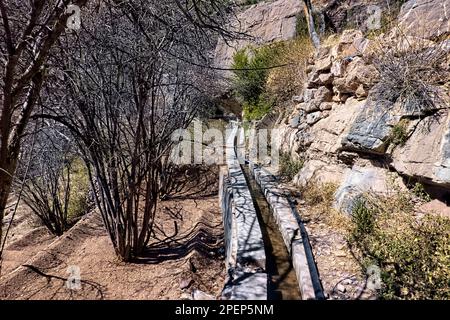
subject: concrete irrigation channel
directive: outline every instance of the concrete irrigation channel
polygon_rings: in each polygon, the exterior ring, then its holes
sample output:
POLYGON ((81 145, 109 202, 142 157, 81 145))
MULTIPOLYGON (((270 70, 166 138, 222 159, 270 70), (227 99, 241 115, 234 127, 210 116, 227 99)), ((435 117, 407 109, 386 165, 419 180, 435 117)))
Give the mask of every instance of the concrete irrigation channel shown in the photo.
POLYGON ((223 214, 225 231, 226 260, 228 277, 223 293, 223 298, 233 300, 299 299, 323 299, 323 293, 307 235, 296 210, 289 199, 279 187, 275 177, 263 169, 251 163, 239 159, 236 146, 238 126, 234 124, 226 142, 226 165, 222 169, 220 175, 220 200, 223 214))

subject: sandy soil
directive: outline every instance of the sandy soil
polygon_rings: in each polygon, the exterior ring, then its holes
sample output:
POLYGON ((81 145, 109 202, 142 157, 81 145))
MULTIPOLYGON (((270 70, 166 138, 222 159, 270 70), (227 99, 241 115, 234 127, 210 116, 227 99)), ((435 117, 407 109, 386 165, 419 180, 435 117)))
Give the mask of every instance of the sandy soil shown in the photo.
POLYGON ((208 171, 186 170, 182 176, 187 180, 177 192, 160 203, 158 214, 156 235, 146 255, 136 263, 124 263, 117 259, 98 213, 94 211, 86 216, 64 235, 54 240, 47 234, 25 235, 8 246, 6 253, 5 265, 0 280, 0 299, 176 299, 187 298, 193 290, 197 289, 214 296, 218 298, 222 289, 225 276, 223 241, 223 230, 217 193, 217 170, 208 171), (67 289, 67 279, 76 268, 80 269, 81 289, 67 289), (24 242, 20 251, 13 249, 27 237, 32 240, 24 242), (37 248, 35 244, 42 240, 37 248), (37 254, 31 253, 37 250, 37 254))
POLYGON ((3 260, 1 263, 1 274, 3 275, 7 274, 17 268, 35 255, 40 251, 46 248, 50 243, 54 241, 56 237, 49 233, 46 228, 42 226, 38 218, 34 215, 33 215, 28 207, 24 205, 19 205, 13 219, 13 208, 17 200, 14 198, 10 200, 8 206, 11 211, 5 216, 4 221, 3 233, 5 235, 10 223, 11 224, 6 241, 5 248, 3 255, 3 260))

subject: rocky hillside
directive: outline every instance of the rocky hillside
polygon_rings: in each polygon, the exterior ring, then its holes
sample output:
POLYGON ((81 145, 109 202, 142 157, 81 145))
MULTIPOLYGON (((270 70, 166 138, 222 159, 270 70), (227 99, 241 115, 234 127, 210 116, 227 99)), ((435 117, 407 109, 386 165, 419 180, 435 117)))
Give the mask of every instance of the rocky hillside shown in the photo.
MULTIPOLYGON (((443 201, 448 201, 450 193, 450 123, 448 108, 448 79, 440 79, 435 87, 443 101, 427 104, 426 97, 416 97, 417 102, 407 100, 411 104, 418 103, 417 107, 405 105, 405 101, 397 97, 392 98, 385 84, 389 75, 379 65, 389 64, 403 73, 395 82, 410 76, 410 81, 419 81, 420 75, 409 74, 410 69, 424 67, 420 72, 426 72, 425 67, 432 68, 430 59, 436 58, 448 68, 448 60, 439 60, 450 48, 449 40, 438 42, 423 39, 436 39, 448 32, 449 20, 443 20, 439 14, 447 1, 432 1, 409 1, 403 7, 399 17, 400 24, 407 33, 399 35, 385 35, 369 40, 358 30, 346 30, 340 35, 328 40, 333 45, 323 45, 307 68, 308 78, 303 94, 294 98, 296 104, 281 126, 284 138, 282 145, 283 150, 304 159, 306 164, 294 180, 299 185, 306 185, 312 178, 322 182, 333 181, 341 185, 336 195, 337 205, 341 209, 358 193, 368 191, 383 192, 387 190, 387 176, 394 172, 406 182, 419 181, 431 187, 430 192, 443 201), (419 55, 409 58, 419 48, 428 50, 426 55, 419 55), (391 56, 400 55, 404 65, 396 65, 391 56), (430 29, 423 26, 438 26, 430 29), (431 30, 425 33, 421 30, 431 30), (375 60, 375 65, 370 62, 375 60)), ((398 90, 409 90, 406 84, 398 83, 398 90)))
MULTIPOLYGON (((428 187, 435 197, 443 201, 449 198, 450 184, 450 122, 448 112, 448 59, 450 22, 447 16, 450 1, 426 0, 395 1, 388 7, 386 1, 370 0, 343 1, 313 1, 316 19, 326 21, 326 30, 335 30, 330 37, 323 36, 322 45, 306 65, 307 79, 303 91, 294 96, 290 102, 279 101, 273 112, 260 121, 258 127, 269 126, 279 128, 283 131, 281 149, 294 157, 304 160, 303 168, 293 181, 301 187, 314 178, 322 182, 331 181, 342 184, 338 197, 338 207, 342 206, 349 193, 371 190, 381 192, 387 188, 384 182, 388 174, 395 173, 408 184, 418 181, 428 187), (368 33, 366 20, 377 14, 375 9, 380 10, 380 25, 368 33), (414 83, 420 84, 423 80, 419 72, 424 73, 426 93, 414 88, 414 83), (428 75, 433 68, 447 68, 443 73, 428 75), (400 96, 411 91, 412 98, 400 96)), ((260 46, 296 38, 299 26, 299 17, 303 11, 302 1, 290 0, 262 1, 256 4, 242 7, 237 15, 240 30, 251 36, 230 45, 219 41, 215 55, 216 64, 222 67, 229 67, 237 50, 250 46, 260 46)))

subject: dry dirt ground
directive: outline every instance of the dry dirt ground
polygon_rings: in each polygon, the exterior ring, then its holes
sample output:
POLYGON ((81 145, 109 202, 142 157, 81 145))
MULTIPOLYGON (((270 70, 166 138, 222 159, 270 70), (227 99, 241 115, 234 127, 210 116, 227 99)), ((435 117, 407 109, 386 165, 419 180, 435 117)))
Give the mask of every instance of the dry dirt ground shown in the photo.
MULTIPOLYGON (((218 199, 218 169, 190 169, 184 170, 180 176, 185 181, 180 184, 178 191, 159 204, 155 237, 144 257, 135 263, 126 263, 119 261, 114 252, 99 215, 95 210, 87 215, 61 237, 55 238, 50 235, 41 227, 36 228, 36 222, 29 222, 29 212, 26 207, 21 207, 21 212, 15 217, 28 221, 25 225, 17 220, 11 230, 12 239, 6 247, 2 273, 0 280, 0 299, 185 299, 196 289, 218 297, 223 287, 225 275, 222 220, 218 199), (68 289, 67 279, 76 272, 79 267, 81 282, 81 289, 68 289)), ((76 281, 72 287, 77 287, 76 281)))
POLYGON ((367 277, 364 273, 361 265, 349 247, 346 238, 346 233, 339 225, 340 216, 338 212, 332 212, 327 208, 320 205, 313 206, 308 204, 304 199, 302 193, 299 193, 296 187, 290 184, 283 184, 287 192, 291 194, 297 202, 297 210, 308 234, 308 236, 315 260, 326 299, 335 300, 357 300, 355 299, 367 300, 376 299, 375 292, 367 288, 367 277))
POLYGON ((361 266, 348 246, 344 232, 329 223, 328 221, 305 206, 299 205, 298 210, 304 222, 313 252, 326 298, 334 300, 351 300, 360 299, 364 300, 377 298, 372 290, 367 289, 367 278, 361 266))

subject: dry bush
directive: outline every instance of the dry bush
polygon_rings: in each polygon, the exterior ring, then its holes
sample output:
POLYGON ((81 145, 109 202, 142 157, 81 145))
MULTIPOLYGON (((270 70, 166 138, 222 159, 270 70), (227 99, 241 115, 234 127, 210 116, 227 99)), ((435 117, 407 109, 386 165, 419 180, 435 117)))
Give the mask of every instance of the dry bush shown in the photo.
POLYGON ((388 35, 376 38, 373 52, 366 57, 375 67, 378 71, 380 76, 376 91, 378 98, 396 103, 401 106, 403 112, 412 116, 420 116, 428 114, 435 110, 444 108, 448 106, 448 89, 444 89, 450 80, 450 70, 449 66, 450 60, 450 48, 447 41, 435 42, 414 37, 407 36, 397 27, 388 35))
POLYGON ((337 183, 328 182, 326 183, 310 182, 307 186, 303 188, 302 192, 306 205, 308 205, 308 217, 317 221, 321 221, 332 228, 346 233, 350 229, 349 222, 349 218, 345 215, 336 210, 333 206, 335 199, 335 194, 338 187, 337 183))
POLYGON ((306 70, 307 62, 314 50, 310 40, 308 37, 303 36, 292 40, 280 43, 278 47, 279 51, 276 64, 281 65, 287 64, 287 66, 270 70, 267 80, 266 86, 266 90, 269 96, 273 97, 277 101, 285 101, 290 99, 293 95, 297 95, 301 93, 303 85, 306 80, 306 70))
POLYGON ((308 205, 312 206, 316 205, 321 204, 327 207, 331 207, 334 200, 334 194, 337 189, 337 185, 333 183, 309 183, 305 189, 303 193, 304 199, 308 205))

